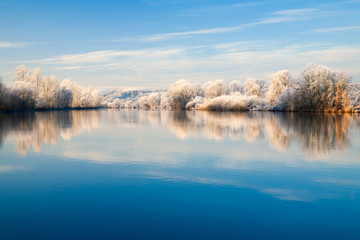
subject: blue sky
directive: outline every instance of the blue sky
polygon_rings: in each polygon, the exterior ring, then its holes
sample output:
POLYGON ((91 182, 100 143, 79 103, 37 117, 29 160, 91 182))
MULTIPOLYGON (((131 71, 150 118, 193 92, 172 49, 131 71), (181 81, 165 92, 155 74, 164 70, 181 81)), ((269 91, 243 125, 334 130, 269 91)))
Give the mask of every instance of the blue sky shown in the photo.
POLYGON ((57 76, 60 81, 65 78, 70 78, 82 85, 91 85, 99 87, 119 87, 166 88, 172 83, 180 79, 185 79, 191 82, 203 82, 218 79, 243 81, 250 77, 261 78, 267 80, 269 75, 279 70, 288 69, 295 78, 306 64, 314 63, 347 70, 353 77, 353 82, 360 82, 360 0, 340 1, 294 1, 176 0, 88 1, 30 1, 0 0, 0 75, 4 82, 10 84, 14 68, 23 64, 30 68, 40 67, 45 75, 52 74, 57 76))

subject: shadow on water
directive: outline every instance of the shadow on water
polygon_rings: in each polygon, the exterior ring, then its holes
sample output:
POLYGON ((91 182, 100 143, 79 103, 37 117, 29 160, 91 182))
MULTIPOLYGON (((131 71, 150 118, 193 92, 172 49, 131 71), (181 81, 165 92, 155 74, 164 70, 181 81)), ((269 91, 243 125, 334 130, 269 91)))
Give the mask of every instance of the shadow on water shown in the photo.
POLYGON ((10 135, 14 137, 17 153, 25 154, 32 148, 36 151, 41 151, 43 143, 55 143, 60 139, 69 140, 72 136, 80 134, 85 130, 89 130, 99 127, 100 122, 113 126, 136 125, 145 125, 165 127, 179 139, 196 138, 212 139, 218 141, 229 139, 235 141, 243 138, 250 143, 265 139, 275 149, 279 151, 287 151, 292 142, 297 142, 310 157, 322 157, 331 151, 346 150, 351 143, 350 132, 351 128, 359 129, 360 123, 359 117, 349 114, 339 115, 335 114, 293 113, 249 112, 211 112, 177 111, 173 112, 165 111, 110 111, 90 110, 86 111, 69 111, 33 112, 10 114, 0 114, 0 145, 6 136, 10 135))

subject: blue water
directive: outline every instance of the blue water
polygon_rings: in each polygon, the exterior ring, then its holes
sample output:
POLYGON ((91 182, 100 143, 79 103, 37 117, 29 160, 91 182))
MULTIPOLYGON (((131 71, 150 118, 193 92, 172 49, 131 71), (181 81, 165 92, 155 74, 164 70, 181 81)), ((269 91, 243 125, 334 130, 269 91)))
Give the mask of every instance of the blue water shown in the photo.
POLYGON ((230 113, 92 110, 88 111, 66 111, 0 115, 0 239, 266 239, 360 239, 360 117, 349 115, 250 113, 230 113))

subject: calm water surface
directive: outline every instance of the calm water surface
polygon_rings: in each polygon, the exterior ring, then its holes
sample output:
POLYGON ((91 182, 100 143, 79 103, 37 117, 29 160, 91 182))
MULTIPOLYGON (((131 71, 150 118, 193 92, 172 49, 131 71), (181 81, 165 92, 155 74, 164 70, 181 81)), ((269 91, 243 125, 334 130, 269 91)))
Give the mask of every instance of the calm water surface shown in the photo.
POLYGON ((235 113, 94 110, 90 111, 73 111, 41 112, 21 114, 0 114, 0 239, 243 239, 360 239, 360 117, 351 115, 299 114, 263 113, 259 112, 235 113))

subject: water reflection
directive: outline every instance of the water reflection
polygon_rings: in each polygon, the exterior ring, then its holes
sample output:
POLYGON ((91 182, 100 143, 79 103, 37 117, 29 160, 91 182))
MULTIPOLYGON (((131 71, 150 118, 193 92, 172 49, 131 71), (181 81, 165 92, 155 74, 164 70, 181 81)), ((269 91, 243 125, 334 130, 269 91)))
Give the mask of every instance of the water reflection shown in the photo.
POLYGON ((293 142, 301 145, 304 151, 311 158, 321 158, 332 152, 347 150, 351 142, 350 133, 350 128, 358 129, 360 125, 359 117, 350 115, 295 113, 277 113, 259 112, 237 113, 201 112, 190 112, 180 111, 176 112, 158 111, 132 111, 92 110, 90 111, 69 111, 35 112, 16 114, 0 114, 0 145, 6 136, 13 136, 18 153, 25 154, 32 149, 37 152, 41 151, 43 143, 56 143, 60 137, 65 140, 70 140, 72 136, 80 134, 85 130, 90 130, 99 127, 100 123, 105 125, 126 127, 131 126, 148 125, 166 128, 179 139, 200 138, 222 141, 227 139, 235 141, 242 139, 250 143, 254 143, 260 140, 267 140, 270 146, 278 151, 287 151, 293 142))
POLYGON ((70 140, 72 136, 78 135, 85 130, 90 130, 99 126, 100 120, 100 111, 52 111, 50 112, 33 112, 9 114, 0 114, 0 143, 3 141, 4 137, 9 135, 13 137, 16 147, 16 151, 21 154, 25 155, 32 149, 36 152, 41 152, 43 144, 48 143, 53 144, 57 143, 60 137, 66 140, 70 140))
MULTIPOLYGON (((111 164, 117 176, 140 176, 146 178, 162 179, 167 181, 186 182, 254 189, 282 200, 311 201, 318 199, 332 198, 334 193, 340 196, 353 193, 348 192, 349 188, 358 188, 358 173, 359 117, 351 115, 253 112, 245 113, 183 112, 154 111, 95 110, 87 111, 33 112, 22 114, 0 114, 0 140, 15 145, 18 153, 25 155, 32 149, 39 152, 43 151, 46 161, 54 157, 74 162, 111 164), (318 162, 303 161, 304 157, 303 152, 306 159, 320 159, 326 161, 318 162), (46 148, 42 145, 56 143, 56 147, 46 148), (328 169, 335 165, 335 170, 328 169), (92 130, 91 134, 84 134, 92 130), (330 184, 332 189, 327 189, 330 184)), ((26 162, 33 157, 38 158, 41 154, 34 155, 30 154, 21 160, 15 161, 14 153, 8 153, 4 147, 0 152, 1 156, 10 156, 1 158, 0 172, 12 172, 28 169, 41 168, 44 163, 39 160, 39 166, 26 162)), ((105 170, 102 175, 108 175, 110 170, 105 170)), ((58 168, 54 168, 54 172, 58 172, 58 168)))
POLYGON ((349 128, 359 126, 359 116, 355 116, 350 114, 344 114, 340 115, 336 114, 289 113, 249 112, 250 113, 188 112, 183 111, 175 112, 142 111, 138 112, 130 111, 125 111, 118 120, 123 123, 131 125, 144 124, 155 126, 165 126, 180 139, 197 138, 213 139, 220 141, 226 139, 230 139, 235 141, 243 138, 248 142, 255 142, 263 139, 267 139, 270 145, 276 150, 284 152, 288 150, 292 142, 296 142, 301 145, 310 158, 320 158, 325 156, 331 151, 342 151, 347 149, 351 142, 349 128))
MULTIPOLYGON (((350 141, 349 131, 353 121, 358 122, 358 118, 348 114, 343 115, 329 114, 292 114, 286 118, 279 118, 279 127, 283 129, 287 129, 293 134, 288 136, 289 141, 297 140, 303 145, 303 149, 310 155, 313 157, 320 157, 325 155, 330 151, 346 150, 349 147, 350 141)), ((275 138, 273 143, 280 143, 282 142, 275 138)), ((276 130, 272 132, 277 132, 276 130)))

